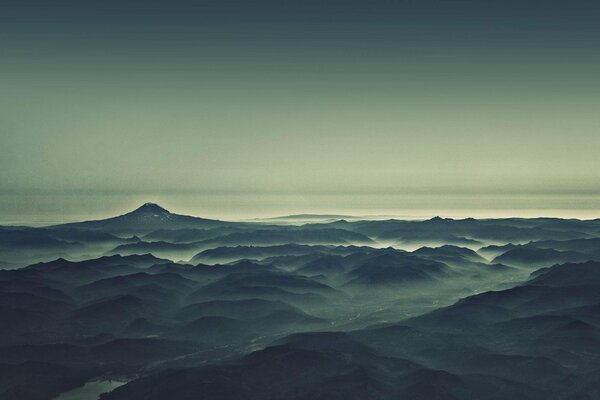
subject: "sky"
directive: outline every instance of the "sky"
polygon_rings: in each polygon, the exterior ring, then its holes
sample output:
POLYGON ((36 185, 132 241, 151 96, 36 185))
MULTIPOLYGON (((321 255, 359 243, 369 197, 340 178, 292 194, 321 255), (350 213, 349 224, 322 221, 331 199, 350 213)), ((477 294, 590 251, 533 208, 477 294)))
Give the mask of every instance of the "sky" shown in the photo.
POLYGON ((3 1, 0 24, 0 223, 71 220, 88 215, 111 215, 149 200, 180 211, 214 217, 252 217, 304 212, 324 212, 475 215, 483 209, 515 214, 600 217, 600 4, 596 1, 432 1, 279 0, 275 1, 39 1, 3 1))

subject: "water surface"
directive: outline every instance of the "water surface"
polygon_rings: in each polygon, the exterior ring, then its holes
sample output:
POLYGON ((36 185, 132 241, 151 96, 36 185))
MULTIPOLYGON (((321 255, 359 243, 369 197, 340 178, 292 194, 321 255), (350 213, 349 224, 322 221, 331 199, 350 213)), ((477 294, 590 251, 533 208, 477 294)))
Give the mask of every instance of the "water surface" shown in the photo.
POLYGON ((120 386, 124 385, 128 381, 124 380, 94 380, 86 383, 82 386, 68 391, 61 394, 53 400, 95 400, 99 399, 101 394, 109 392, 120 386))

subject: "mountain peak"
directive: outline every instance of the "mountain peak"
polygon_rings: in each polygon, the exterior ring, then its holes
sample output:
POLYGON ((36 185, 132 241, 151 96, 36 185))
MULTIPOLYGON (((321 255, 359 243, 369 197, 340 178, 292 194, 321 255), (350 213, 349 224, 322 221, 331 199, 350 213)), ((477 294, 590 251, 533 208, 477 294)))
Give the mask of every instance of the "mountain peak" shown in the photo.
POLYGON ((147 202, 132 212, 137 213, 142 213, 163 214, 170 214, 170 212, 156 203, 147 202))

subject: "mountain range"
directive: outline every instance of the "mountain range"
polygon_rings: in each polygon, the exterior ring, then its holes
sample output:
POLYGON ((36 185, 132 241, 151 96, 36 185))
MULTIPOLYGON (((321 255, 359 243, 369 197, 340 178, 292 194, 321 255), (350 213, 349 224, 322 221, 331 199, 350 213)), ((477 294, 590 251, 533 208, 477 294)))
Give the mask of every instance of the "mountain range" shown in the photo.
POLYGON ((85 383, 114 380, 124 383, 101 399, 242 399, 600 399, 600 221, 545 218, 461 219, 434 218, 420 221, 335 219, 291 221, 226 222, 176 214, 149 202, 133 211, 113 218, 43 227, 0 227, 0 360, 0 399, 63 399, 83 396, 85 383))

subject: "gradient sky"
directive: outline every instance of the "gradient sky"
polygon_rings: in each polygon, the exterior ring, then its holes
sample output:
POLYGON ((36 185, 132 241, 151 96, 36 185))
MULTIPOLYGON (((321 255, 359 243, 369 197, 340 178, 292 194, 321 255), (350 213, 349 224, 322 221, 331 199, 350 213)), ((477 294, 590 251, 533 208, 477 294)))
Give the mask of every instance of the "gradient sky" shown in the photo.
POLYGON ((597 1, 338 1, 334 0, 304 1, 67 1, 19 2, 4 3, 0 12, 0 171, 0 221, 58 207, 64 215, 69 204, 101 198, 112 207, 128 207, 140 199, 158 200, 202 214, 235 215, 250 202, 264 213, 366 209, 381 211, 423 208, 419 196, 436 199, 424 204, 432 209, 473 208, 585 209, 600 216, 600 5, 597 1))

